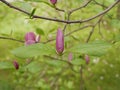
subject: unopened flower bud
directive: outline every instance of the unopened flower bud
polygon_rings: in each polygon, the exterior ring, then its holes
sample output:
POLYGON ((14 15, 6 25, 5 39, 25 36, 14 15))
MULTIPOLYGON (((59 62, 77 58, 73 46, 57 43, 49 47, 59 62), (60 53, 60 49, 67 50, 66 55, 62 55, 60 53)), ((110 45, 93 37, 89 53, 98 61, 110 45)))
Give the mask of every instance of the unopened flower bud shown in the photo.
POLYGON ((71 53, 69 53, 68 57, 68 61, 71 61, 73 58, 73 54, 71 53))
POLYGON ((37 36, 33 33, 35 32, 28 32, 25 36, 25 44, 26 46, 29 45, 37 43, 40 41, 40 36, 39 35, 37 36))
POLYGON ((87 55, 85 55, 85 58, 86 64, 89 64, 90 60, 90 57, 87 55))
POLYGON ((61 29, 59 29, 57 30, 56 41, 56 52, 57 50, 58 54, 62 54, 62 53, 64 50, 64 37, 63 33, 61 29))
POLYGON ((29 40, 25 42, 25 43, 26 46, 37 43, 33 40, 29 40))
POLYGON ((31 40, 35 41, 36 37, 34 33, 33 32, 29 32, 27 33, 26 33, 25 37, 25 41, 31 40))
POLYGON ((16 70, 20 69, 19 68, 19 65, 17 61, 15 60, 14 59, 13 63, 16 70))
POLYGON ((57 2, 57 0, 50 0, 51 3, 55 5, 57 2))

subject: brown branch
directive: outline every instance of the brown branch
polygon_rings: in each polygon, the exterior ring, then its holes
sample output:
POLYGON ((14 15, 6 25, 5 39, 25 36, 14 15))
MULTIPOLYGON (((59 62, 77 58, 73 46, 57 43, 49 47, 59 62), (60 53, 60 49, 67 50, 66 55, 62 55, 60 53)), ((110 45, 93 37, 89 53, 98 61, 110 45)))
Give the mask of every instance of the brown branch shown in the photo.
POLYGON ((81 23, 90 21, 98 17, 103 15, 109 11, 120 2, 120 0, 116 0, 116 2, 111 5, 106 9, 98 14, 90 18, 83 20, 79 21, 81 20, 75 21, 71 21, 68 23, 81 23))
POLYGON ((91 31, 90 32, 86 41, 86 43, 88 43, 94 31, 95 26, 93 26, 91 31))
POLYGON ((75 65, 76 66, 80 66, 75 64, 74 65, 70 62, 67 60, 60 59, 46 55, 43 56, 46 58, 51 58, 49 59, 59 61, 67 63, 73 72, 78 73, 80 72, 75 71, 73 67, 75 65))
POLYGON ((55 6, 55 9, 62 12, 66 12, 64 11, 66 10, 60 9, 59 8, 55 6))
POLYGON ((81 6, 77 8, 70 10, 69 13, 71 14, 76 11, 81 9, 87 6, 92 0, 90 0, 86 2, 81 6))
POLYGON ((92 30, 90 32, 88 37, 86 41, 86 43, 88 43, 92 35, 97 24, 99 24, 102 19, 103 16, 101 16, 99 20, 92 26, 92 30))
POLYGON ((84 29, 90 27, 94 26, 92 25, 87 25, 82 27, 81 27, 68 33, 65 35, 65 37, 70 35, 74 33, 84 29))
MULTIPOLYGON (((84 29, 89 27, 93 27, 95 25, 88 25, 81 27, 70 32, 64 35, 66 37, 74 33, 84 29)), ((44 42, 41 42, 45 44, 53 41, 56 39, 50 39, 52 40, 48 40, 44 42)))
POLYGON ((5 39, 15 41, 22 43, 24 43, 24 41, 15 39, 16 38, 12 38, 0 36, 0 39, 5 39))
POLYGON ((109 8, 103 4, 100 3, 95 0, 93 0, 94 3, 104 8, 109 8))
MULTIPOLYGON (((0 0, 2 2, 8 6, 9 7, 21 12, 27 15, 31 15, 32 14, 28 12, 19 8, 15 6, 14 6, 5 0, 0 0)), ((47 20, 54 21, 58 22, 69 23, 68 21, 56 19, 54 18, 43 17, 41 16, 33 15, 32 18, 37 18, 47 20)), ((58 9, 58 8, 57 7, 57 9, 58 9)))
MULTIPOLYGON (((52 18, 45 17, 34 15, 33 14, 33 18, 37 18, 51 21, 59 22, 71 24, 74 23, 82 23, 90 21, 106 13, 111 10, 114 6, 120 2, 120 0, 116 0, 115 3, 114 3, 108 7, 108 8, 96 15, 90 18, 83 20, 77 20, 71 21, 67 20, 63 20, 52 18)), ((7 6, 16 10, 24 13, 28 15, 30 15, 32 14, 19 8, 12 5, 5 0, 0 0, 2 2, 7 5, 7 6)))
POLYGON ((81 64, 80 71, 80 80, 81 78, 80 83, 80 90, 84 90, 84 85, 83 72, 83 66, 81 64))
POLYGON ((99 31, 99 35, 102 36, 100 37, 104 39, 103 35, 101 31, 101 22, 99 22, 98 25, 99 31))
POLYGON ((72 66, 74 65, 70 62, 69 61, 60 59, 46 55, 44 55, 45 58, 49 58, 53 60, 54 60, 58 61, 56 60, 67 63, 68 65, 72 66))

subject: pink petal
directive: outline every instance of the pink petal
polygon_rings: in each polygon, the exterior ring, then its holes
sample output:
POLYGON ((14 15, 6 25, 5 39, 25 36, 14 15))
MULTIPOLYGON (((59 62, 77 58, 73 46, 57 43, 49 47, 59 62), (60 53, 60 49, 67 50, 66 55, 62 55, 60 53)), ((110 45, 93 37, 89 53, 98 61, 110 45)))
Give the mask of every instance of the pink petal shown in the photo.
POLYGON ((30 32, 26 33, 25 37, 25 41, 32 40, 36 41, 35 40, 36 36, 35 36, 34 32, 30 32))
POLYGON ((50 0, 50 1, 52 4, 56 4, 57 2, 57 0, 50 0))
POLYGON ((33 44, 37 43, 36 42, 32 40, 29 40, 25 42, 26 47, 27 46, 33 44))
POLYGON ((58 29, 56 37, 56 49, 59 54, 61 54, 64 50, 64 37, 63 33, 61 29, 58 29))

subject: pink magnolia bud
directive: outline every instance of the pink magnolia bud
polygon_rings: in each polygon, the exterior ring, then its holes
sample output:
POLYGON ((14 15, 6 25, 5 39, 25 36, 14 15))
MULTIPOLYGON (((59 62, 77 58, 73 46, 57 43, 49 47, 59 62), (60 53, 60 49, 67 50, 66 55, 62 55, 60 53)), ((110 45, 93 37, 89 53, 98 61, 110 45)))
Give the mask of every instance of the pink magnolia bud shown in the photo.
POLYGON ((33 33, 35 32, 28 32, 25 36, 25 44, 26 46, 29 45, 37 43, 40 41, 40 36, 38 34, 37 36, 33 33))
POLYGON ((52 4, 56 4, 57 2, 57 0, 50 0, 50 1, 52 4))
POLYGON ((86 64, 89 64, 90 60, 89 56, 87 55, 85 55, 86 64))
POLYGON ((36 38, 35 42, 36 40, 36 43, 40 42, 40 35, 37 35, 36 38))
POLYGON ((25 42, 25 43, 26 46, 37 43, 33 40, 29 40, 25 42))
POLYGON ((31 40, 35 41, 36 37, 34 33, 35 32, 29 32, 27 33, 26 33, 25 37, 25 41, 31 40))
POLYGON ((71 53, 69 53, 68 57, 68 61, 71 61, 73 58, 73 54, 71 53))
POLYGON ((56 41, 56 49, 58 53, 58 54, 62 54, 62 53, 64 50, 64 37, 63 33, 61 29, 59 29, 57 30, 56 41))
POLYGON ((19 65, 17 61, 15 60, 14 59, 13 63, 16 70, 20 69, 19 68, 19 65))

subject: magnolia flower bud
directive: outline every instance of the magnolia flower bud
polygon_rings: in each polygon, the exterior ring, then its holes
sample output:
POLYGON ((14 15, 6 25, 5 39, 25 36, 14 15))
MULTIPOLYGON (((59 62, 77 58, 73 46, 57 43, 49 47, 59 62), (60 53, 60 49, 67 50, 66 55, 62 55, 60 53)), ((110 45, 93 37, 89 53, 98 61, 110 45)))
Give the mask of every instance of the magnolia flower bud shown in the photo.
POLYGON ((40 36, 38 34, 37 36, 33 33, 35 32, 28 32, 25 36, 25 44, 26 46, 29 45, 37 43, 40 41, 40 36))
POLYGON ((14 59, 13 63, 16 70, 20 69, 19 68, 19 65, 17 61, 15 60, 14 59))
POLYGON ((33 32, 28 32, 25 36, 25 41, 31 40, 35 41, 36 36, 35 35, 33 32))
POLYGON ((71 53, 69 53, 68 57, 68 61, 71 61, 73 58, 73 54, 71 53))
POLYGON ((90 60, 89 56, 87 55, 85 55, 86 64, 89 64, 90 60))
POLYGON ((59 29, 57 30, 56 41, 56 49, 58 53, 58 54, 62 54, 62 53, 64 50, 64 37, 63 33, 61 29, 59 29))
POLYGON ((57 2, 57 0, 50 0, 50 1, 52 4, 56 4, 57 2))
POLYGON ((33 40, 29 40, 25 42, 25 43, 26 46, 37 43, 33 40))

